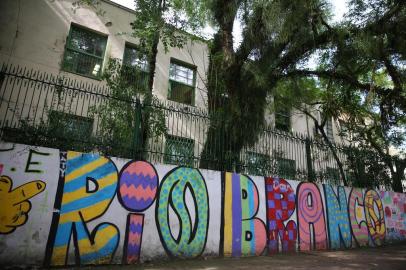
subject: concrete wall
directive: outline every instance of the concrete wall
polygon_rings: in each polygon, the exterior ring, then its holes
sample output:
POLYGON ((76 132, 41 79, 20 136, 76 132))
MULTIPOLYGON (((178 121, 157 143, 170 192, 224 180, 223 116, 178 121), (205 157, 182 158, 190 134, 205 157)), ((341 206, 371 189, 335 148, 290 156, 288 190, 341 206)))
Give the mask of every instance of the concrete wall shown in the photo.
POLYGON ((406 194, 307 183, 273 177, 254 177, 223 172, 162 165, 144 162, 105 157, 90 153, 64 152, 54 149, 0 143, 0 265, 29 265, 118 264, 134 263, 151 259, 192 258, 203 256, 232 256, 269 255, 279 252, 353 248, 366 245, 377 246, 397 240, 406 240, 406 194))

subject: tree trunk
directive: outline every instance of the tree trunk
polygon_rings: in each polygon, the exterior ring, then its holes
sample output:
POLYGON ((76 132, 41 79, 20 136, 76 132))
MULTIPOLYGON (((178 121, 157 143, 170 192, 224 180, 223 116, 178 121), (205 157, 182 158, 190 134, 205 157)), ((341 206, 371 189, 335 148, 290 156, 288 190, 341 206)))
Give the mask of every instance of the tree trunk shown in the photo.
POLYGON ((406 164, 406 160, 395 160, 395 165, 396 171, 393 176, 392 183, 392 187, 393 191, 401 193, 403 193, 403 190, 402 181, 405 180, 405 174, 406 164))
POLYGON ((315 125, 316 127, 320 132, 324 140, 332 153, 334 158, 336 162, 342 179, 345 186, 348 186, 348 182, 346 178, 342 163, 339 158, 336 151, 334 146, 330 141, 322 126, 317 123, 317 121, 315 121, 315 125))

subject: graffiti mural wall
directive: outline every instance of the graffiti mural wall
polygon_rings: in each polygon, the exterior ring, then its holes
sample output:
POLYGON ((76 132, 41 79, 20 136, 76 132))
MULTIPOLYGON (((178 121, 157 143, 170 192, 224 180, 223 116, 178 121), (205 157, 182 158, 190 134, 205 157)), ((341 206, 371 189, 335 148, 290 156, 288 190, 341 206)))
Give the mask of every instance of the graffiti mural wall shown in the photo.
POLYGON ((370 190, 300 182, 269 176, 262 177, 149 163, 145 161, 116 159, 93 153, 63 152, 55 149, 0 143, 0 264, 16 265, 27 264, 50 266, 103 264, 132 264, 156 258, 195 258, 201 256, 222 256, 233 257, 263 255, 272 255, 279 252, 289 252, 332 249, 346 249, 364 246, 377 246, 394 241, 406 240, 406 195, 387 191, 370 190))

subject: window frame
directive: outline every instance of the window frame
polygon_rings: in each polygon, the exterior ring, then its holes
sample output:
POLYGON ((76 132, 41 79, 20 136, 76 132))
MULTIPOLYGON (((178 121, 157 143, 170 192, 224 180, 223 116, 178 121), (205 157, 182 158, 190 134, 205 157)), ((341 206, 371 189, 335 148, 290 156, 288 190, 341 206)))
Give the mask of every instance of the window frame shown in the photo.
POLYGON ((291 110, 290 110, 286 108, 279 108, 275 109, 275 121, 274 126, 275 124, 275 129, 289 133, 292 132, 291 114, 291 110), (288 121, 284 121, 285 123, 287 128, 287 129, 282 128, 285 126, 285 125, 281 126, 279 126, 280 122, 278 121, 277 120, 278 116, 281 117, 285 118, 285 120, 287 119, 288 121))
POLYGON ((271 155, 256 152, 252 151, 247 151, 246 154, 246 170, 249 175, 266 176, 265 174, 269 174, 271 170, 271 166, 272 160, 270 156, 271 155), (261 166, 259 169, 258 165, 263 165, 260 163, 258 164, 258 161, 265 162, 266 166, 261 168, 261 166), (257 159, 253 162, 250 162, 253 160, 251 159, 257 159))
MULTIPOLYGON (((150 72, 149 67, 149 62, 148 55, 142 53, 138 46, 134 44, 129 42, 125 42, 123 55, 122 60, 122 67, 121 65, 122 72, 122 76, 127 76, 125 69, 131 70, 132 68, 134 72, 139 72, 140 78, 140 79, 144 80, 145 88, 145 90, 149 90, 148 88, 149 76, 150 72), (127 48, 132 49, 133 49, 138 53, 142 54, 146 56, 147 63, 147 69, 145 70, 141 67, 137 65, 135 66, 126 64, 125 61, 127 53, 127 48)), ((125 78, 127 79, 129 84, 136 82, 134 79, 134 81, 130 78, 125 78)))
MULTIPOLYGON (((74 114, 56 110, 51 110, 48 115, 49 123, 49 127, 60 131, 61 128, 64 128, 63 133, 69 133, 70 136, 75 135, 73 139, 77 139, 83 136, 92 136, 93 131, 94 119, 90 117, 87 117, 74 114), (67 124, 71 123, 71 124, 80 122, 84 123, 89 124, 88 128, 88 132, 84 133, 77 132, 74 130, 79 128, 78 127, 70 128, 69 130, 65 130, 68 126, 67 124)), ((80 125, 79 130, 83 131, 85 126, 80 125)))
POLYGON ((68 35, 66 39, 65 47, 62 64, 61 65, 61 70, 78 75, 97 80, 101 80, 101 77, 104 64, 104 59, 105 57, 108 40, 108 35, 105 34, 94 30, 94 29, 89 28, 75 23, 71 23, 68 35), (98 56, 75 48, 70 47, 70 45, 72 38, 72 32, 74 28, 92 33, 104 38, 105 40, 103 48, 102 56, 98 56), (90 57, 96 58, 101 61, 100 68, 97 75, 91 75, 85 74, 66 68, 66 59, 68 51, 72 51, 90 57))
POLYGON ((167 134, 165 137, 165 145, 163 162, 166 164, 176 165, 180 165, 179 164, 192 167, 194 162, 194 154, 195 140, 189 138, 177 136, 175 135, 167 134), (178 143, 182 142, 191 143, 191 147, 192 153, 190 156, 181 156, 177 155, 175 156, 171 154, 173 153, 169 153, 168 144, 169 140, 170 141, 178 143), (185 161, 186 159, 186 162, 182 162, 185 161))
MULTIPOLYGON (((285 158, 281 157, 277 157, 276 159, 277 163, 277 168, 278 176, 287 179, 294 180, 296 177, 297 170, 296 167, 296 160, 292 159, 285 158), (281 162, 289 163, 293 163, 289 165, 289 166, 293 164, 294 171, 293 172, 289 172, 286 174, 285 175, 286 169, 283 170, 283 174, 282 174, 280 169, 282 164, 281 162), (287 174, 291 173, 293 174, 289 175, 287 174)), ((291 169, 290 167, 289 169, 291 169)))
POLYGON ((333 126, 333 122, 332 118, 328 118, 326 121, 325 125, 324 130, 326 134, 326 135, 330 142, 334 144, 335 142, 333 126))
POLYGON ((195 100, 196 84, 196 80, 197 66, 191 64, 171 57, 170 60, 169 72, 168 79, 168 93, 167 98, 172 101, 191 106, 195 106, 195 100), (173 64, 187 68, 193 71, 193 85, 186 84, 186 83, 175 80, 170 78, 170 73, 171 65, 173 64), (190 104, 188 103, 181 102, 177 100, 174 99, 172 95, 172 86, 171 82, 172 82, 191 88, 192 93, 191 102, 190 104))
MULTIPOLYGON (((136 50, 138 54, 139 53, 145 55, 147 59, 147 70, 145 70, 139 66, 137 66, 140 70, 141 71, 149 74, 149 66, 148 55, 143 53, 139 46, 138 46, 135 44, 129 42, 125 42, 122 61, 123 66, 128 66, 125 63, 126 54, 127 50, 125 49, 130 48, 136 50)), ((129 66, 130 67, 135 67, 133 66, 129 66)))

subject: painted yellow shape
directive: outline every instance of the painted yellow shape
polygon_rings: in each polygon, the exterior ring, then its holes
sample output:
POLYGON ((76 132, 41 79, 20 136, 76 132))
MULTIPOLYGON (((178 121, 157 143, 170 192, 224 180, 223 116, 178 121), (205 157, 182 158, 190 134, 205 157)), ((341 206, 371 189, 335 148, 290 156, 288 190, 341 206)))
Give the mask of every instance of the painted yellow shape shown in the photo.
POLYGON ((65 176, 65 183, 84 175, 95 169, 108 163, 110 161, 106 158, 102 158, 102 157, 85 165, 71 172, 65 176))
POLYGON ((223 244, 224 250, 224 255, 227 256, 231 256, 232 252, 232 173, 226 173, 225 181, 224 214, 224 246, 223 244))
MULTIPOLYGON (((91 193, 86 193, 86 186, 84 186, 79 189, 75 191, 71 192, 66 192, 63 194, 62 205, 66 204, 68 203, 79 199, 93 196, 93 194, 91 193), (83 195, 86 194, 88 195, 83 195)), ((117 176, 116 172, 114 172, 102 178, 97 181, 99 188, 100 191, 106 187, 116 183, 117 181, 117 176)))
MULTIPOLYGON (((80 209, 84 221, 87 222, 94 219, 95 218, 105 211, 108 206, 110 202, 110 198, 85 208, 80 209)), ((82 220, 79 215, 79 211, 72 211, 72 212, 61 214, 59 224, 61 224, 69 222, 78 222, 82 220)))
POLYGON ((12 190, 13 183, 12 179, 7 176, 0 176, 0 234, 5 234, 13 232, 17 227, 24 225, 27 220, 29 212, 31 208, 31 204, 28 200, 45 190, 46 184, 42 181, 38 180, 27 183, 20 186, 12 190))
POLYGON ((84 255, 92 253, 97 252, 108 243, 111 239, 117 235, 117 231, 115 227, 111 226, 108 226, 98 231, 97 232, 96 237, 94 240, 94 244, 92 244, 88 238, 82 239, 78 241, 78 245, 80 252, 81 255, 84 255))

